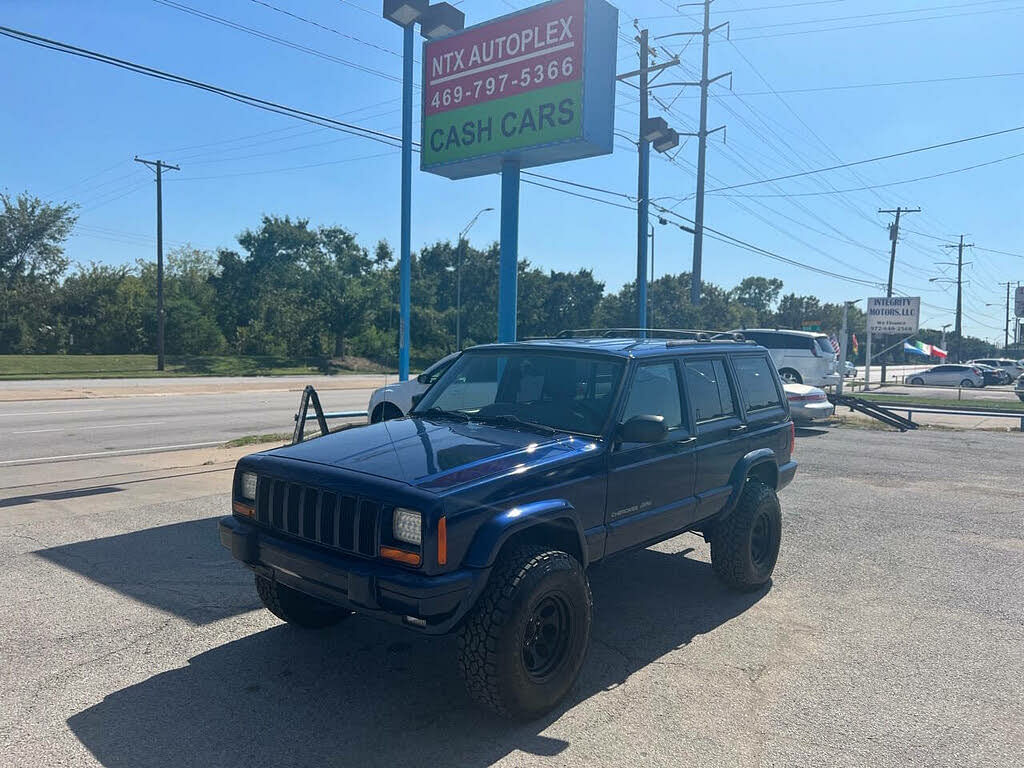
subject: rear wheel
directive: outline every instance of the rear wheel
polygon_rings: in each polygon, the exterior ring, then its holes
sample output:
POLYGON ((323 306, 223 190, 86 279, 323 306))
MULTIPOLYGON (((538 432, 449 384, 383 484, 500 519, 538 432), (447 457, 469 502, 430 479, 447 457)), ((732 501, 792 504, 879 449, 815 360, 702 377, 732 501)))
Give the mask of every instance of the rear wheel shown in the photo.
POLYGON ((348 616, 351 612, 293 589, 260 575, 256 575, 255 579, 257 590, 264 607, 283 621, 303 628, 316 629, 330 627, 348 616))
POLYGON ((787 368, 780 370, 780 376, 785 383, 792 384, 802 384, 803 382, 802 378, 796 370, 790 368, 787 368))
POLYGON ((972 388, 975 386, 973 381, 965 378, 960 382, 960 386, 964 388, 972 388))
POLYGON ((589 585, 581 564, 568 553, 533 544, 517 548, 502 555, 489 580, 487 587, 465 620, 458 639, 459 666, 471 697, 501 715, 516 718, 537 717, 550 710, 569 692, 579 673, 589 643, 592 615, 592 600, 589 585))
POLYGON ((777 561, 781 540, 781 510, 777 495, 773 489, 756 480, 748 480, 738 503, 730 516, 715 526, 711 539, 711 557, 713 570, 731 588, 746 591, 757 589, 769 581, 777 561))

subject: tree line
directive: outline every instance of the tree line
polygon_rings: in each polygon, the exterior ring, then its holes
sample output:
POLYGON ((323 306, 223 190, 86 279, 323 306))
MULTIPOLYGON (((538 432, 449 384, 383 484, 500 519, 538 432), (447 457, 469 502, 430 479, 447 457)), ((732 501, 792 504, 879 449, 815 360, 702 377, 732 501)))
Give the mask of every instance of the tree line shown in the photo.
MULTIPOLYGON (((314 226, 306 219, 264 215, 256 227, 237 236, 237 246, 210 251, 185 246, 167 252, 164 279, 167 354, 188 355, 244 355, 331 360, 360 357, 393 369, 397 364, 398 314, 398 262, 385 240, 367 249, 350 230, 337 226, 314 226)), ((142 259, 132 265, 72 264, 64 249, 77 221, 75 204, 46 202, 30 195, 0 195, 0 354, 126 354, 154 352, 156 334, 156 266, 142 259)), ((842 305, 784 291, 781 279, 752 275, 730 289, 704 282, 700 307, 689 303, 689 272, 657 276, 648 289, 650 327, 727 329, 746 327, 814 328, 839 333, 842 305)), ((549 336, 568 328, 635 326, 635 281, 612 293, 587 268, 574 271, 543 270, 524 259, 519 262, 518 331, 519 337, 549 336)), ((454 350, 459 243, 437 242, 413 254, 411 336, 413 365, 423 366, 454 350)), ((496 337, 499 245, 480 249, 466 243, 461 258, 463 346, 493 341, 496 337)), ((964 356, 990 354, 992 347, 980 339, 964 338, 964 356)), ((864 339, 865 315, 857 307, 850 307, 849 328, 864 339)), ((940 332, 923 330, 917 338, 937 345, 940 332)))

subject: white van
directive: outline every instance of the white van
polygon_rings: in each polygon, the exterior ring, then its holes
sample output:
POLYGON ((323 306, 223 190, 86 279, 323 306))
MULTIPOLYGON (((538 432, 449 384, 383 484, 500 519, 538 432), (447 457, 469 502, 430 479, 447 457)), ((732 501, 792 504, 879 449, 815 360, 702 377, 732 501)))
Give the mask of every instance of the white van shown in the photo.
POLYGON ((788 330, 760 329, 736 329, 746 337, 768 349, 783 381, 787 383, 804 384, 817 387, 836 385, 840 378, 837 368, 837 356, 827 335, 823 333, 788 330))

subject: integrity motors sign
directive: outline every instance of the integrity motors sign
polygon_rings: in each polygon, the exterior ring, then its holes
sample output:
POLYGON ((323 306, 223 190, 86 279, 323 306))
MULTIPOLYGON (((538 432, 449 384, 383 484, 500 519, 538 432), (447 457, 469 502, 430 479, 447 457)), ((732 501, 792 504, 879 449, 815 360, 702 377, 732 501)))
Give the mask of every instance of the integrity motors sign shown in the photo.
POLYGON ((513 155, 524 168, 612 152, 617 11, 603 0, 555 0, 472 27, 454 35, 424 44, 421 169, 454 179, 498 172, 505 158, 513 155))
POLYGON ((867 332, 874 335, 883 334, 891 334, 907 336, 918 332, 920 319, 920 297, 880 297, 867 299, 867 332))

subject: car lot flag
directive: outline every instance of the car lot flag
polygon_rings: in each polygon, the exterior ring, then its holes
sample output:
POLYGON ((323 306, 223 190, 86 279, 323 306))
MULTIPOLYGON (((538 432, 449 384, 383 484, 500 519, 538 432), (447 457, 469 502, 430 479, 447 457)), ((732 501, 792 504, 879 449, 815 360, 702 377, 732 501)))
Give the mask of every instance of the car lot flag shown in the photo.
POLYGON ((948 355, 947 351, 940 348, 938 346, 932 345, 931 348, 931 355, 938 358, 945 359, 948 355))
POLYGON ((930 356, 932 353, 932 345, 924 343, 920 341, 915 341, 915 346, 925 354, 930 356))
POLYGON ((929 356, 926 352, 919 348, 915 345, 913 345, 908 342, 904 342, 903 346, 905 353, 921 356, 929 356))
POLYGON ((852 335, 852 349, 855 356, 859 353, 859 346, 857 337, 854 332, 852 335))
POLYGON ((831 333, 829 337, 829 341, 836 355, 839 355, 841 351, 841 347, 839 342, 835 333, 831 333))

